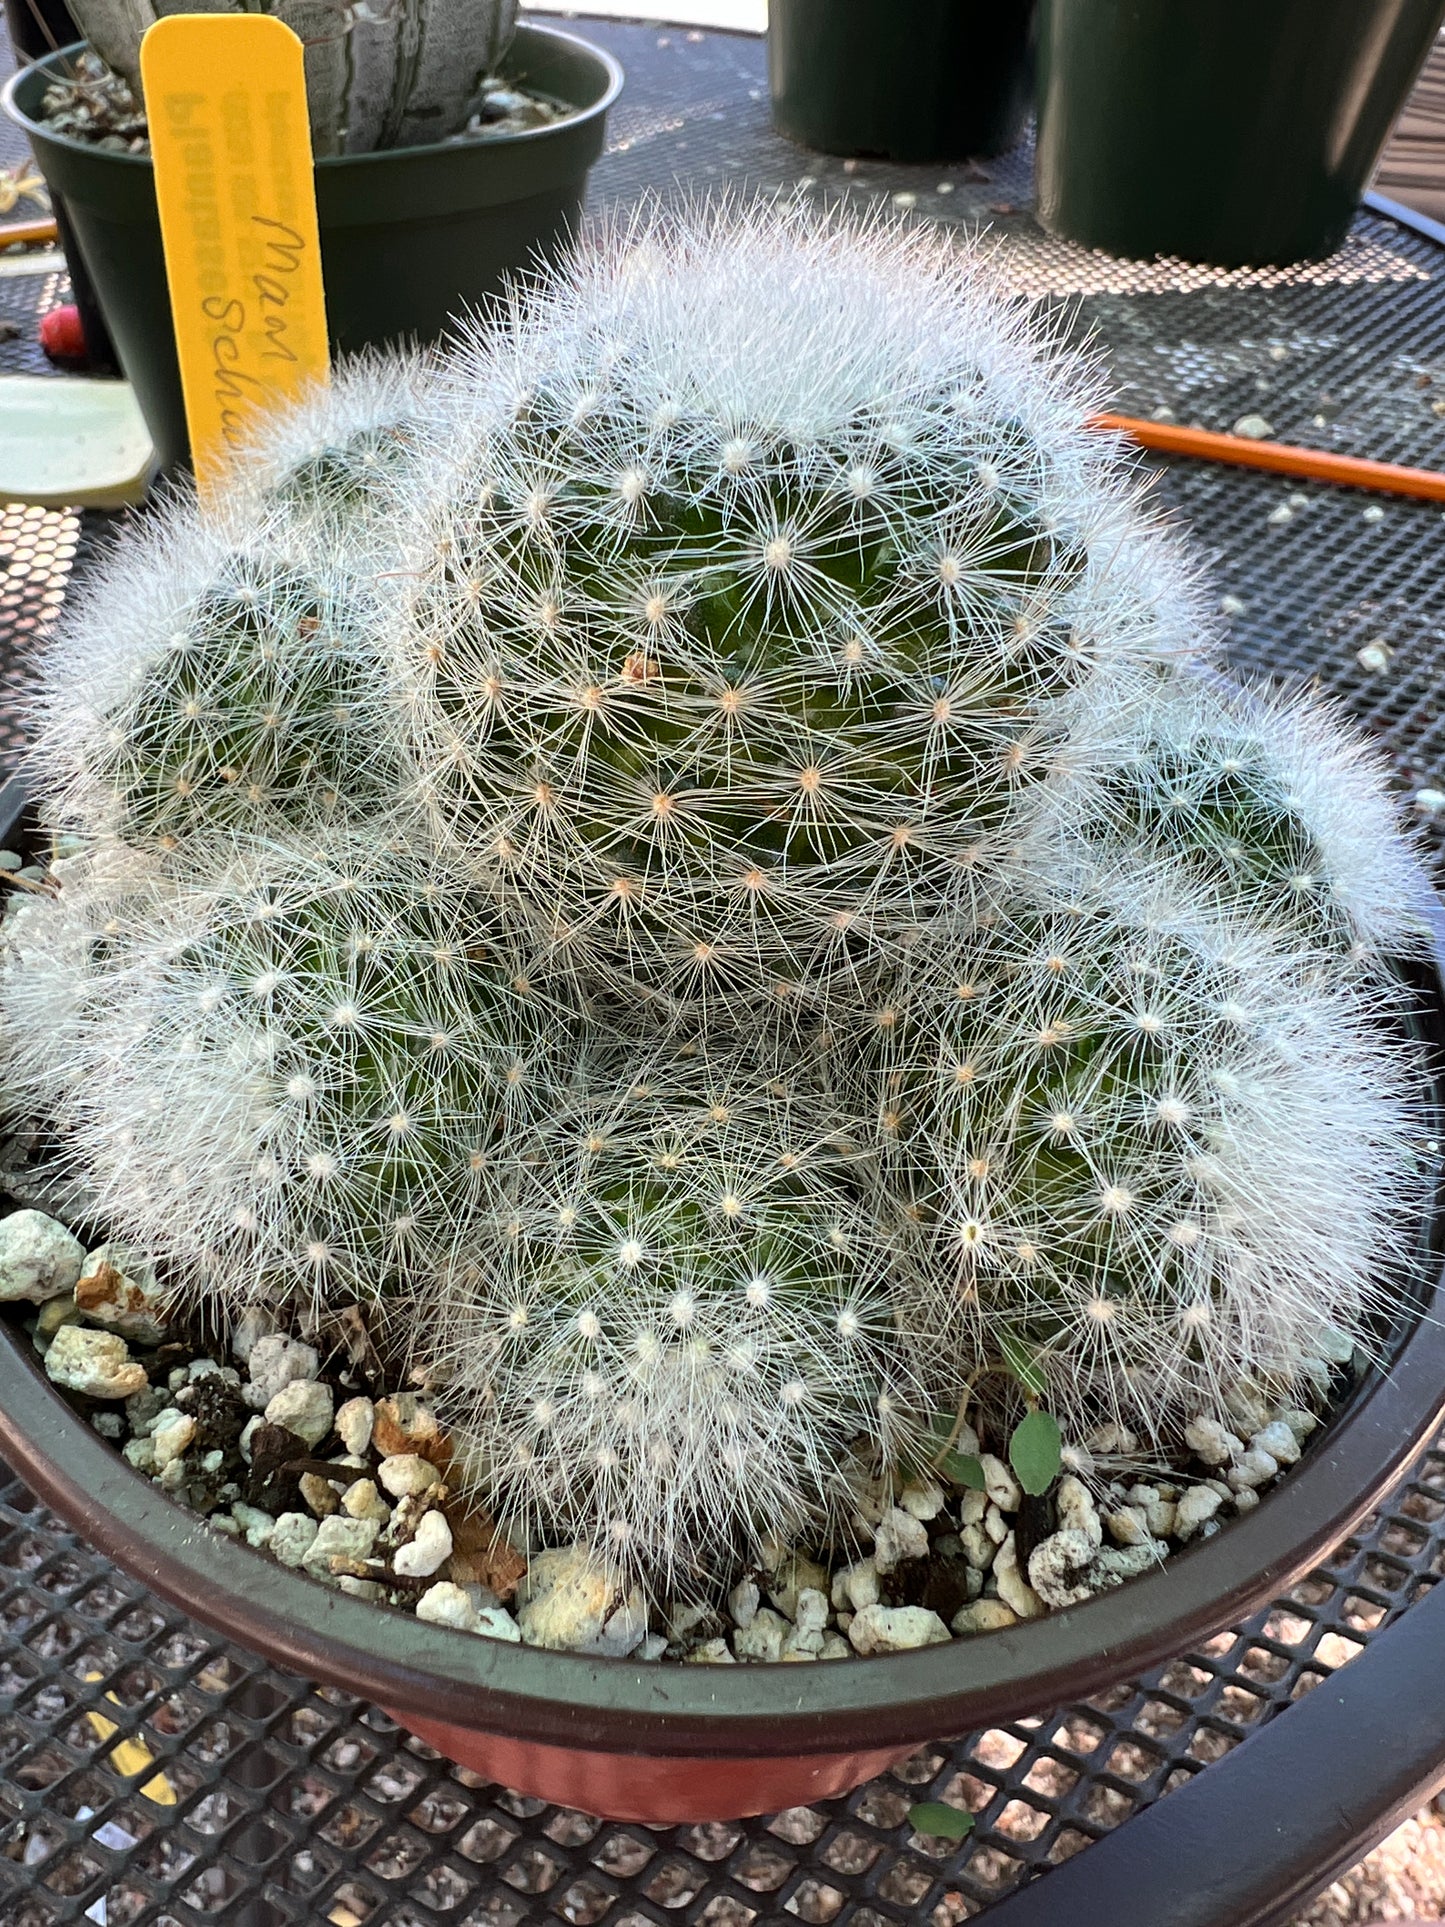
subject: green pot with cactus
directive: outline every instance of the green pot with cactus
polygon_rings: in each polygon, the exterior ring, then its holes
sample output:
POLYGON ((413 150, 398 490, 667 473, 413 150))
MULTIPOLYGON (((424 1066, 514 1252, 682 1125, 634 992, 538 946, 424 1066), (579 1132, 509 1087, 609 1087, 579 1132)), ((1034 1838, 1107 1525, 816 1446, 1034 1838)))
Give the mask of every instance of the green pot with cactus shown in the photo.
POLYGON ((15 1303, 0 1361, 0 1442, 89 1537, 238 1638, 376 1700, 444 1753, 503 1783, 615 1816, 661 1822, 770 1810, 842 1791, 927 1738, 1058 1704, 1236 1621, 1349 1530, 1438 1420, 1445 1380, 1435 1281, 1439 1164, 1429 1046, 1445 1026, 1438 913, 1372 753, 1324 705, 1230 686, 1188 560, 1142 505, 1128 460, 1098 429, 1095 380, 995 293, 975 257, 928 233, 767 203, 605 224, 494 333, 476 329, 442 358, 362 362, 263 433, 213 505, 177 501, 82 587, 50 654, 30 780, 53 850, 4 921, 0 1021, 27 1210, 0 1219, 0 1293, 15 1303))
MULTIPOLYGON (((332 350, 343 353, 439 339, 456 316, 487 304, 511 276, 565 248, 580 218, 589 170, 603 148, 607 113, 622 85, 622 71, 606 52, 555 28, 518 24, 509 0, 414 0, 404 9, 357 15, 319 0, 270 8, 305 39, 323 273, 332 350)), ((65 198, 79 248, 127 379, 133 384, 163 470, 186 462, 189 448, 139 77, 139 38, 158 10, 91 1, 74 9, 91 46, 61 49, 19 72, 6 86, 4 108, 23 129, 50 187, 65 198)))
POLYGON ((946 162, 1004 152, 1020 139, 1031 96, 1033 0, 894 0, 886 7, 869 0, 771 0, 768 19, 768 60, 773 119, 778 130, 804 146, 837 155, 883 158, 906 163, 946 162))

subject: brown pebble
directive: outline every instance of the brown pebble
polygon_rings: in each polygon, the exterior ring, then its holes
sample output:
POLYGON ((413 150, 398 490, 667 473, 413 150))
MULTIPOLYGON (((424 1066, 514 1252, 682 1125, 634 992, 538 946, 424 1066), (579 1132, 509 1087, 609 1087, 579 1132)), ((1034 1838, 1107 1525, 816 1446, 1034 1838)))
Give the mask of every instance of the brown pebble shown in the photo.
POLYGON ((453 1539, 453 1551, 449 1565, 449 1575, 456 1584, 476 1583, 488 1587, 503 1603, 513 1597, 521 1578, 527 1571, 528 1561, 501 1533, 490 1513, 481 1507, 470 1509, 453 1502, 443 1508, 453 1539))
POLYGON ((411 1454, 429 1458, 440 1463, 445 1452, 444 1438, 438 1420, 428 1402, 417 1393, 404 1393, 376 1402, 372 1442, 374 1449, 383 1457, 411 1454))

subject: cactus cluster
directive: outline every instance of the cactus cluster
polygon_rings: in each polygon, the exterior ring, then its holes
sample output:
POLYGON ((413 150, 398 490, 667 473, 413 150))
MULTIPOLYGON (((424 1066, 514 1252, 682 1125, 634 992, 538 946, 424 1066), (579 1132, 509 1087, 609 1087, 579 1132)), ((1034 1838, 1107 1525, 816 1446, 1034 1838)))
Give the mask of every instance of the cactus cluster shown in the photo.
POLYGON ((721 207, 615 225, 435 363, 364 364, 266 435, 219 511, 177 506, 103 570, 54 651, 35 758, 48 814, 86 847, 9 927, 3 998, 12 1091, 54 1117, 58 1147, 108 1223, 222 1313, 372 1299, 439 1400, 466 1475, 533 1544, 577 1537, 659 1585, 718 1583, 767 1539, 842 1530, 858 1483, 918 1465, 939 1412, 1043 1396, 1074 1419, 1118 1417, 1161 1446, 1251 1378, 1307 1394, 1320 1357, 1391 1307, 1426 1182, 1414 1060, 1388 966, 1416 938, 1416 872, 1375 764, 1319 705, 1221 691, 1189 563, 1146 511, 1130 467, 1095 429, 1095 374, 1025 320, 980 257, 921 231, 789 209, 721 207))

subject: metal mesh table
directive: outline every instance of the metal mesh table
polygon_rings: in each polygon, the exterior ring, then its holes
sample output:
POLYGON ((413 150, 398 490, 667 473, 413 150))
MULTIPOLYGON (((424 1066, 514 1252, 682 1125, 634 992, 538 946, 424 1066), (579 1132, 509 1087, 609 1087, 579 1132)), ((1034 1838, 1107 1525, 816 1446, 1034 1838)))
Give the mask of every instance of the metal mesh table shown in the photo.
MULTIPOLYGON (((1367 1529, 1286 1597, 1238 1629, 1097 1700, 925 1750, 846 1799, 757 1821, 666 1829, 608 1823, 520 1798, 442 1761, 375 1710, 281 1673, 218 1640, 105 1565, 16 1482, 0 1483, 0 1923, 13 1927, 91 1920, 113 1927, 273 1927, 311 1921, 350 1927, 520 1927, 525 1923, 841 1923, 953 1923, 979 1915, 1032 1877, 1076 1855, 1221 1760, 1407 1615, 1445 1569, 1445 1451, 1431 1451, 1367 1529), (917 1838, 905 1823, 910 1804, 949 1793, 976 1812, 978 1829, 961 1847, 917 1838)), ((1366 213, 1337 258, 1304 270, 1231 272, 1117 263, 1049 239, 1031 221, 1027 151, 983 167, 906 171, 805 155, 770 133, 762 45, 743 36, 591 23, 586 30, 619 55, 630 77, 594 187, 594 207, 717 188, 811 194, 994 231, 1009 275, 1072 330, 1092 330, 1127 410, 1227 428, 1245 413, 1264 414, 1278 437, 1389 459, 1445 467, 1445 250, 1392 221, 1366 213)), ((1393 753, 1407 795, 1444 788, 1445 530, 1438 507, 1183 463, 1157 468, 1158 493, 1201 548, 1239 670, 1318 682, 1336 693, 1393 753), (1386 667, 1366 669, 1358 652, 1379 639, 1386 667)), ((15 707, 77 551, 96 530, 72 514, 0 510, 0 762, 19 741, 15 707)), ((11 281, 0 296, 7 313, 47 291, 11 281)), ((1109 1848, 1078 1864, 1106 1884, 1109 1848)), ((1438 846, 1445 812, 1420 823, 1438 846)), ((0 343, 0 368, 29 349, 0 343)), ((1434 1783, 1422 1767, 1407 1794, 1434 1783)))

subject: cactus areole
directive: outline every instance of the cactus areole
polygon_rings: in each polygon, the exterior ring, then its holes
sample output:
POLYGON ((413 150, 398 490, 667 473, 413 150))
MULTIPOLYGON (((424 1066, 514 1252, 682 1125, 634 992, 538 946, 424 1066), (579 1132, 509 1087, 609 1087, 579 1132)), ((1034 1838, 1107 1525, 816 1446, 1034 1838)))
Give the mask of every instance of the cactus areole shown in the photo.
MULTIPOLYGON (((861 1557, 899 1493, 979 1523, 1010 1470, 1049 1508, 1062 1435, 1070 1506, 1107 1493, 1110 1457, 1154 1463, 1255 1408, 1324 1415, 1355 1379, 1329 1468, 1318 1455, 1175 1564, 1128 1582, 1125 1638, 1108 1598, 987 1640, 977 1686, 962 1687, 951 1646, 809 1674, 796 1717, 779 1720, 755 1671, 643 1693, 646 1672, 408 1625, 363 1658, 365 1603, 333 1597, 327 1635, 287 1632, 287 1661, 372 1693, 449 1750, 589 1803, 556 1762, 463 1747, 451 1692, 465 1678, 477 1729, 534 1733, 542 1754, 577 1735, 611 1754, 838 1756, 756 1791, 763 1806, 839 1788, 922 1736, 1079 1692, 1230 1620, 1357 1518, 1436 1416, 1443 1373, 1425 1323, 1437 1165, 1424 1039, 1441 1021, 1432 903, 1373 756, 1323 706, 1227 686, 1188 559, 1148 513, 1121 452, 1084 425, 1101 402, 1094 368, 1027 320, 981 257, 918 228, 727 204, 618 220, 443 357, 360 362, 259 441, 219 505, 172 505, 80 588, 52 648, 31 765, 40 814, 71 852, 5 921, 6 1082, 109 1234, 147 1253, 176 1294, 223 1331, 256 1312, 302 1332, 355 1304, 381 1350, 433 1396, 459 1481, 527 1553, 574 1546, 643 1601, 714 1608, 740 1578, 807 1551, 861 1557)), ((243 1638, 268 1580, 296 1613, 309 1582, 222 1545, 231 1600, 200 1608, 243 1638)), ((17 1435, 46 1392, 6 1357, 7 1441, 61 1509, 81 1507, 80 1484, 17 1435)), ((608 1809, 658 1818, 708 1806, 639 1782, 608 1809)), ((127 1529, 87 1509, 87 1527, 124 1559, 127 1529)), ((122 1507, 151 1541, 159 1495, 122 1507)), ((171 1549, 160 1584, 184 1592, 184 1550, 171 1549)))

